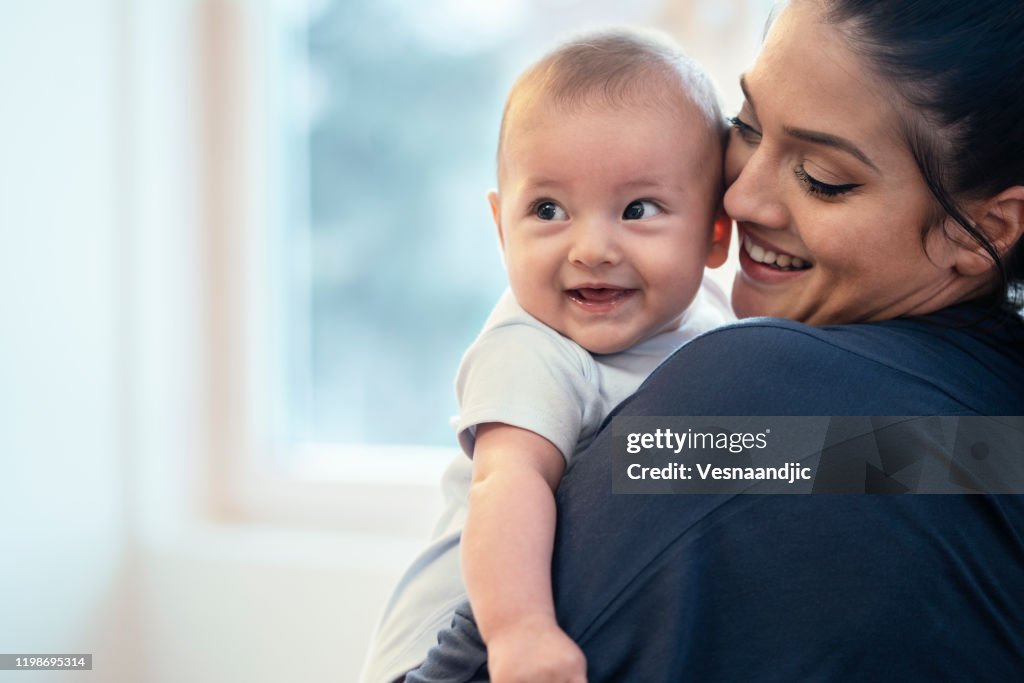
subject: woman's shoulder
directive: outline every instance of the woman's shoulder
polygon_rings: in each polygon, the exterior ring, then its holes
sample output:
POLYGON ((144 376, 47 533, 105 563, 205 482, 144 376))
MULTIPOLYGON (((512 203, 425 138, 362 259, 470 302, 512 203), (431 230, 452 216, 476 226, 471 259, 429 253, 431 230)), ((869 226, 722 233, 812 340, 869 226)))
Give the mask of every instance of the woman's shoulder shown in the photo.
POLYGON ((790 320, 775 318, 750 318, 717 328, 697 339, 731 351, 759 350, 777 357, 812 354, 856 364, 875 363, 908 369, 928 367, 929 363, 968 354, 978 361, 995 362, 1004 361, 1012 366, 1024 365, 1024 322, 1017 316, 996 317, 983 315, 979 309, 958 307, 927 316, 875 322, 817 327, 790 320))
POLYGON ((670 381, 685 373, 687 384, 708 398, 710 414, 765 414, 769 404, 776 404, 781 414, 1021 414, 1024 410, 1021 387, 1024 382, 1024 325, 1009 322, 994 329, 944 315, 873 323, 816 327, 784 319, 754 318, 727 325, 697 337, 666 362, 651 380, 670 381))
POLYGON ((719 327, 700 336, 690 344, 690 353, 703 346, 716 349, 720 353, 742 360, 785 361, 790 358, 805 359, 810 355, 817 358, 856 364, 865 363, 877 363, 888 364, 899 360, 906 350, 897 341, 908 341, 918 334, 927 335, 915 325, 898 327, 889 323, 842 325, 818 327, 787 319, 761 317, 749 318, 719 327))

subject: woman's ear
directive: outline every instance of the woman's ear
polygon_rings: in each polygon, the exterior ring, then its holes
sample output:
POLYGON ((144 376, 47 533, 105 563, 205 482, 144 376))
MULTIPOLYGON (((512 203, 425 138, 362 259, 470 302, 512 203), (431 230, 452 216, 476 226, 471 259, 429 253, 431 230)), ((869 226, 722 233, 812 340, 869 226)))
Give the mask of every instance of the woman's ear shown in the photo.
POLYGON ((719 206, 717 210, 713 228, 712 238, 706 262, 708 268, 717 268, 724 264, 727 259, 732 232, 732 220, 725 212, 723 207, 719 206))
POLYGON ((493 219, 498 232, 499 242, 504 252, 504 246, 502 229, 500 217, 500 198, 497 190, 491 190, 487 196, 491 210, 493 219))
MULTIPOLYGON (((1024 186, 1013 186, 1001 192, 981 205, 976 222, 979 229, 986 235, 1002 258, 1024 237, 1024 186)), ((974 276, 986 274, 993 268, 992 259, 988 252, 979 245, 972 243, 970 247, 960 250, 955 266, 957 271, 964 275, 974 276)))

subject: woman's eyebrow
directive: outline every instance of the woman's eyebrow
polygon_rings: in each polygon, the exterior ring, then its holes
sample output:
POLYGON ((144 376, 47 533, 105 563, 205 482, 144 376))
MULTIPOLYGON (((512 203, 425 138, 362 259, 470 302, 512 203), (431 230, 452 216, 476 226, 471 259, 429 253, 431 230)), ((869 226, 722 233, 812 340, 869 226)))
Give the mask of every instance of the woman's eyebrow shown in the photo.
MULTIPOLYGON (((798 139, 839 149, 846 152, 874 170, 880 173, 878 168, 865 153, 847 139, 832 134, 799 128, 785 127, 784 132, 788 135, 798 139)), ((748 104, 756 113, 756 107, 750 95, 744 74, 740 76, 740 86, 748 104)))
POLYGON ((871 168, 876 172, 880 173, 878 167, 871 161, 869 157, 851 142, 841 137, 818 131, 813 131, 799 128, 785 127, 784 130, 787 135, 802 140, 835 148, 846 152, 871 168))

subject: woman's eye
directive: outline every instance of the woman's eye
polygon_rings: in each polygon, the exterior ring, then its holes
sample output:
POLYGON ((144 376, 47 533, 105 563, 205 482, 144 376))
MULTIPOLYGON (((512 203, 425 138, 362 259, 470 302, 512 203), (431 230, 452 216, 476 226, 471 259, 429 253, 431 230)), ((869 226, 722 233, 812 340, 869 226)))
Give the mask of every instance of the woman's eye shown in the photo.
POLYGON ((652 217, 661 213, 661 209, 653 202, 646 200, 638 200, 629 204, 624 211, 622 216, 624 220, 637 220, 652 217))
POLYGON ((804 186, 806 191, 813 196, 824 199, 833 199, 861 186, 857 183, 839 184, 832 184, 826 183, 815 178, 808 173, 802 164, 793 171, 798 179, 804 186))
POLYGON ((545 221, 566 220, 568 217, 564 209, 557 204, 551 201, 542 201, 536 205, 534 211, 536 216, 540 219, 545 221))
POLYGON ((756 129, 751 125, 738 117, 739 116, 735 116, 728 119, 730 125, 739 135, 741 139, 750 144, 755 144, 759 142, 761 138, 761 132, 756 129))

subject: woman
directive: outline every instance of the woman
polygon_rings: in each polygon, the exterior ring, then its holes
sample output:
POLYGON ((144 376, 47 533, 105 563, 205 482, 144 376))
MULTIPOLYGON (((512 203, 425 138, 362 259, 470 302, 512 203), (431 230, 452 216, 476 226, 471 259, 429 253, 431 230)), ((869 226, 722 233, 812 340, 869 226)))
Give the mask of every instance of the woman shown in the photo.
MULTIPOLYGON (((773 22, 755 65, 741 79, 747 100, 734 120, 727 160, 726 209, 736 221, 743 248, 732 300, 738 315, 789 318, 752 320, 705 334, 671 357, 619 411, 620 415, 1024 415, 1024 326, 1009 294, 1024 278, 1024 9, 1016 1, 793 0, 773 22)), ((1024 496, 611 496, 611 430, 606 428, 587 452, 576 459, 561 483, 554 574, 559 622, 586 652, 590 681, 918 679, 1020 680, 1024 667, 1024 496)), ((424 666, 407 680, 462 681, 486 678, 485 659, 467 609, 424 666)))

